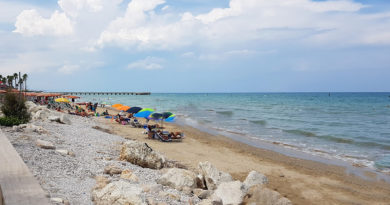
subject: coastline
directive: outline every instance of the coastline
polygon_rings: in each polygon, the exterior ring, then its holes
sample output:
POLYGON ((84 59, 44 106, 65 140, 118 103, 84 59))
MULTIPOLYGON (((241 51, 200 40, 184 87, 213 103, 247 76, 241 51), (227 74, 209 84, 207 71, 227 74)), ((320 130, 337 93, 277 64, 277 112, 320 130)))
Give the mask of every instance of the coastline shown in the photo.
POLYGON ((384 204, 390 201, 390 184, 382 179, 378 179, 375 173, 366 171, 361 169, 363 176, 357 176, 352 172, 348 172, 346 166, 341 166, 288 156, 282 153, 256 147, 237 141, 222 135, 214 135, 192 127, 183 125, 163 123, 165 128, 171 131, 183 131, 187 137, 181 143, 165 143, 155 140, 147 139, 146 135, 142 133, 143 129, 132 128, 129 126, 124 126, 106 119, 99 118, 99 121, 110 126, 113 133, 122 137, 148 143, 152 147, 162 153, 169 158, 179 162, 191 169, 197 169, 197 164, 201 161, 209 161, 223 171, 230 173, 235 179, 242 180, 246 177, 249 171, 254 170, 258 171, 266 175, 270 180, 268 187, 279 192, 284 196, 288 198, 295 204, 384 204))

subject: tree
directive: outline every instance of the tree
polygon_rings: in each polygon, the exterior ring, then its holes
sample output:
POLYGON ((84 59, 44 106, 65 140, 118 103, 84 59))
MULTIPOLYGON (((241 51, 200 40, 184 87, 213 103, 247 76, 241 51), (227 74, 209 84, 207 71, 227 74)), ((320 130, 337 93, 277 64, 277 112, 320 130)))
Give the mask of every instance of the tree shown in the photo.
POLYGON ((19 87, 18 86, 18 75, 19 74, 15 73, 13 75, 15 82, 15 88, 19 87))
POLYGON ((8 85, 11 87, 13 87, 13 83, 14 77, 12 76, 7 76, 8 85))
POLYGON ((5 117, 0 120, 5 125, 10 126, 18 124, 20 124, 28 122, 30 118, 30 114, 27 112, 27 108, 25 105, 25 100, 23 96, 13 93, 9 90, 5 95, 3 105, 1 106, 1 110, 4 114, 5 117))
POLYGON ((22 78, 20 78, 18 83, 20 87, 19 86, 20 91, 21 91, 23 87, 23 83, 24 83, 22 78))
POLYGON ((22 76, 22 78, 24 82, 24 86, 25 86, 24 90, 27 91, 27 82, 26 84, 28 76, 29 75, 25 74, 22 76))

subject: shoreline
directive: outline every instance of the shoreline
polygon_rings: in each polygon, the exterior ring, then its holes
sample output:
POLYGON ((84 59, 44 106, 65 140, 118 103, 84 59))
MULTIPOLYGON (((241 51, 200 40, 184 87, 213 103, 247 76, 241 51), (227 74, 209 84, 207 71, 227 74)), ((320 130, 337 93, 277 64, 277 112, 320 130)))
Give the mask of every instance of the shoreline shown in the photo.
MULTIPOLYGON (((139 129, 128 126, 124 126, 106 119, 99 118, 99 121, 110 126, 113 133, 128 139, 133 139, 147 143, 152 147, 165 155, 169 158, 181 162, 190 169, 196 169, 197 165, 200 161, 209 161, 221 170, 230 173, 235 179, 244 180, 250 170, 256 170, 266 175, 270 180, 268 187, 279 192, 284 196, 288 198, 295 204, 346 204, 363 203, 380 204, 390 201, 390 184, 383 179, 378 179, 378 174, 373 173, 358 167, 350 167, 354 170, 359 170, 360 174, 356 174, 356 172, 351 172, 345 167, 337 165, 332 165, 320 162, 288 156, 282 153, 252 146, 244 143, 236 141, 226 136, 211 134, 190 126, 164 123, 164 127, 171 131, 179 130, 184 131, 186 138, 180 143, 165 143, 155 140, 147 139, 146 135, 142 133, 144 129, 139 129), (326 203, 318 200, 326 200, 326 203)), ((111 111, 117 112, 113 108, 111 111)))

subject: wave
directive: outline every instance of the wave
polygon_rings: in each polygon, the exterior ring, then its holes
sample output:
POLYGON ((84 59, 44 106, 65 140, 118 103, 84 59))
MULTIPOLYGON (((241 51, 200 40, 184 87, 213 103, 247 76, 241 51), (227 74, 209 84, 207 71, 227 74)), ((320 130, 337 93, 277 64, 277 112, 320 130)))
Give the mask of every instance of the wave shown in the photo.
POLYGON ((216 111, 216 113, 221 115, 228 116, 229 116, 229 117, 233 115, 233 111, 216 111))
POLYGON ((284 131, 291 134, 301 135, 307 137, 313 137, 322 139, 335 142, 348 144, 352 144, 355 142, 351 139, 349 139, 337 137, 329 135, 318 135, 314 133, 306 131, 300 130, 282 130, 284 131))
POLYGON ((267 124, 267 121, 265 120, 251 120, 248 122, 254 123, 252 124, 265 125, 267 124))

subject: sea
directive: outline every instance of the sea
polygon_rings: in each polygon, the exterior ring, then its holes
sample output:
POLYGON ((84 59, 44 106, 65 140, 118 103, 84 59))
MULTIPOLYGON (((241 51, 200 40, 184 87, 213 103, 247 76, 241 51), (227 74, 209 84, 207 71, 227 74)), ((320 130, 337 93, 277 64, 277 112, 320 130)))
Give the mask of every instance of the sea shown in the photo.
POLYGON ((159 112, 169 111, 177 115, 176 123, 187 125, 217 134, 223 134, 236 140, 250 144, 270 144, 269 148, 282 147, 286 150, 292 150, 327 159, 335 159, 347 162, 356 166, 367 167, 382 172, 390 173, 390 93, 153 93, 149 95, 81 95, 79 101, 87 101, 111 104, 120 103, 131 107, 136 106, 146 108, 152 108, 159 112))

